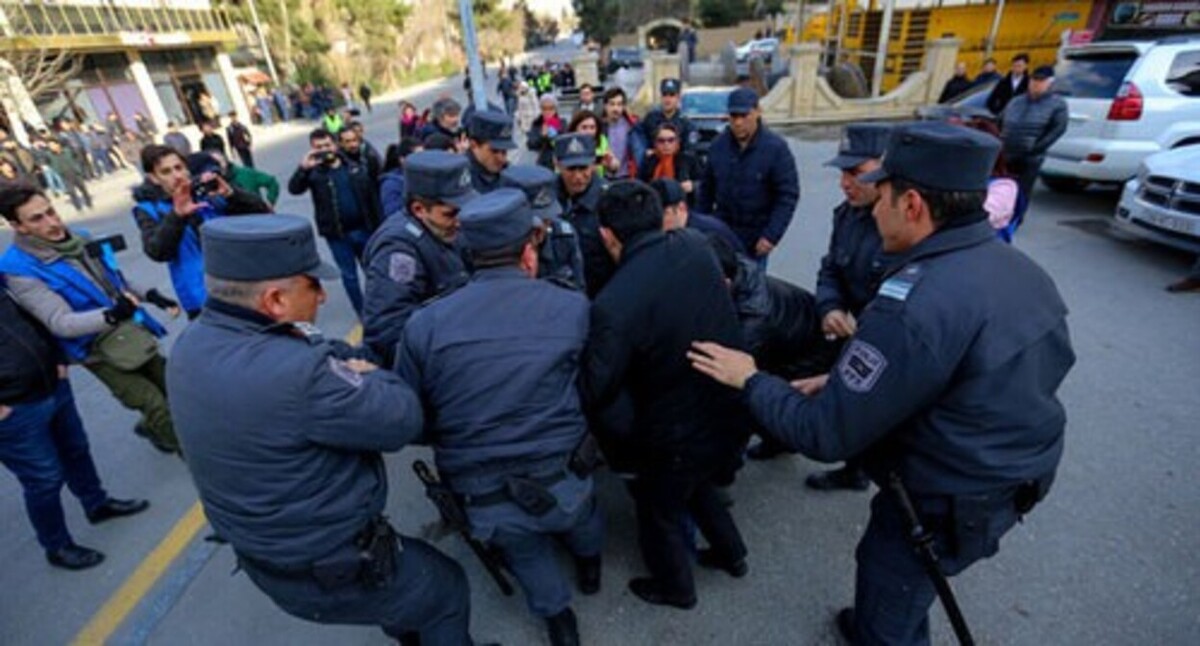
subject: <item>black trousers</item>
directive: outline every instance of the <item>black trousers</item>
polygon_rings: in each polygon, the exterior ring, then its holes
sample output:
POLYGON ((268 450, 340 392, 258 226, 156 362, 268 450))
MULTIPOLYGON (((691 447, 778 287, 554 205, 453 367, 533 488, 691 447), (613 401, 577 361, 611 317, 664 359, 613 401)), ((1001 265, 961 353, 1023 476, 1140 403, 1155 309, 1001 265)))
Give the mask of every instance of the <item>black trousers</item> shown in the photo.
POLYGON ((235 149, 241 159, 243 166, 250 168, 255 168, 251 148, 246 148, 237 148, 235 149))
POLYGON ((745 558, 747 550, 741 535, 728 509, 718 495, 715 481, 728 476, 728 469, 714 467, 703 469, 673 470, 664 468, 662 472, 640 473, 628 486, 635 503, 638 522, 638 540, 646 568, 665 594, 679 598, 690 598, 696 595, 685 518, 690 517, 709 545, 722 560, 731 561, 745 558))
POLYGON ((1031 202, 1031 195, 1041 168, 1044 162, 1044 157, 1012 157, 1007 160, 1009 171, 1015 178, 1018 184, 1020 194, 1026 198, 1026 203, 1031 202))

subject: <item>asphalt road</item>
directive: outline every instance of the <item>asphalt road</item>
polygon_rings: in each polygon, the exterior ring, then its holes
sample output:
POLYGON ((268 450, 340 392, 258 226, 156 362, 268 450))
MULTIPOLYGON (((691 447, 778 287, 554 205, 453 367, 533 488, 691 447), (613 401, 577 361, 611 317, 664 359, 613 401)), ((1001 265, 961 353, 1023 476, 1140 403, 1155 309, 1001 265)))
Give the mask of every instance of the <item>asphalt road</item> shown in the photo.
MULTIPOLYGON (((1168 296, 1161 287, 1185 272, 1192 258, 1113 234, 1108 226, 1117 195, 1101 192, 1067 197, 1038 189, 1029 218, 1016 243, 1053 275, 1071 310, 1070 321, 1078 362, 1060 393, 1069 413, 1067 448, 1057 482, 1048 500, 1005 538, 999 556, 975 566, 953 583, 980 644, 1190 644, 1200 632, 1200 477, 1196 472, 1200 371, 1200 296, 1168 296)), ((93 570, 73 574, 48 567, 24 517, 19 488, 11 475, 0 476, 0 643, 11 646, 69 643, 108 602, 105 618, 124 605, 129 609, 110 644, 384 644, 387 638, 374 628, 317 626, 286 616, 237 572, 230 549, 203 542, 204 528, 157 579, 138 564, 159 562, 151 555, 195 503, 195 492, 182 461, 160 455, 130 432, 136 416, 120 408, 90 375, 76 367, 71 376, 104 482, 114 495, 147 497, 153 507, 140 516, 91 528, 68 495, 63 495, 76 541, 106 552, 107 562, 93 570), (157 582, 148 592, 113 596, 131 578, 157 582)), ((803 477, 823 466, 796 456, 744 468, 734 489, 735 512, 750 549, 750 575, 740 581, 706 571, 698 572, 699 606, 690 612, 649 607, 626 592, 625 581, 642 573, 635 546, 630 502, 617 484, 600 475, 609 531, 602 593, 576 602, 584 641, 591 644, 834 644, 830 615, 852 599, 854 545, 866 519, 868 495, 805 491, 803 477)), ((794 222, 772 261, 772 272, 811 289, 829 232, 831 209, 841 200, 834 172, 821 166, 837 146, 829 131, 793 133, 792 147, 801 171, 803 194, 794 222)), ((544 643, 543 627, 528 615, 521 597, 501 597, 461 543, 451 536, 437 545, 464 563, 471 579, 474 635, 509 645, 544 643)), ((120 260, 127 272, 163 286, 170 284, 164 268, 140 256, 126 189, 138 179, 130 172, 125 180, 109 183, 94 214, 69 220, 96 233, 122 232, 133 244, 120 260)), ((388 458, 391 488, 388 512, 404 533, 420 535, 435 518, 408 467, 424 450, 408 449, 388 458)), ((306 146, 305 127, 290 126, 260 137, 255 159, 285 182, 306 146)), ((329 335, 346 335, 354 325, 353 315, 339 284, 333 284, 319 322, 329 335)), ((381 149, 394 137, 395 103, 381 101, 366 119, 368 138, 381 149)), ((311 215, 309 197, 283 196, 278 210, 311 215)), ((950 643, 953 637, 940 611, 935 611, 934 642, 950 643)), ((426 106, 442 87, 418 93, 417 104, 426 106)))

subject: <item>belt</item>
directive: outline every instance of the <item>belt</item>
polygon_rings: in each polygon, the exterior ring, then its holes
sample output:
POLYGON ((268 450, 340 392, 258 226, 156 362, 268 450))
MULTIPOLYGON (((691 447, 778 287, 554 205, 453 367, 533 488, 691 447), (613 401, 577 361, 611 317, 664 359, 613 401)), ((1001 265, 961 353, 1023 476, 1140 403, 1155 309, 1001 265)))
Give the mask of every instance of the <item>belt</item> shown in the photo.
MULTIPOLYGON (((462 498, 465 506, 481 507, 490 506, 513 501, 506 487, 501 488, 481 494, 463 494, 462 498)), ((567 473, 564 469, 551 474, 542 476, 519 476, 544 487, 549 487, 566 479, 567 473)))

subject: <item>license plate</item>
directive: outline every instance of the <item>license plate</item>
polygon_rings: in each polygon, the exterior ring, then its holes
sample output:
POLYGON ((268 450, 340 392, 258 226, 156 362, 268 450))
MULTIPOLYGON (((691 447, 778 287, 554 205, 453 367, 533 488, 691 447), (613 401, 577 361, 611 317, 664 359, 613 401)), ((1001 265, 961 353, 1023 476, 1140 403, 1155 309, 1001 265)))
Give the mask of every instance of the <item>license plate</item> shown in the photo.
POLYGON ((1189 234, 1196 234, 1196 229, 1195 225, 1191 220, 1175 216, 1156 213, 1144 213, 1143 216, 1147 222, 1158 227, 1172 231, 1189 234))

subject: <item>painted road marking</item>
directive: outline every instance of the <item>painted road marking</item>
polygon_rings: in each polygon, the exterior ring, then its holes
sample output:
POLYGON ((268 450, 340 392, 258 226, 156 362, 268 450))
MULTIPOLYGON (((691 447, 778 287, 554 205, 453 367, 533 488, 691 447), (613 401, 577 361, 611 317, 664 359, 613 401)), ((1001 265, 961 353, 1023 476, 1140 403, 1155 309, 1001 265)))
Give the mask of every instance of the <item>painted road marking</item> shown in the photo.
MULTIPOLYGON (((141 603, 145 596, 168 570, 201 529, 207 525, 201 504, 197 500, 155 548, 111 596, 71 642, 71 646, 101 646, 118 630, 129 616, 141 603)), ((358 345, 362 338, 362 326, 357 324, 344 338, 350 345, 358 345)), ((203 568, 190 568, 190 574, 181 585, 185 587, 203 568)), ((176 598, 181 594, 180 584, 171 587, 176 598)), ((147 633, 153 626, 139 627, 139 633, 147 633)), ((165 612, 156 618, 161 619, 165 612)))

